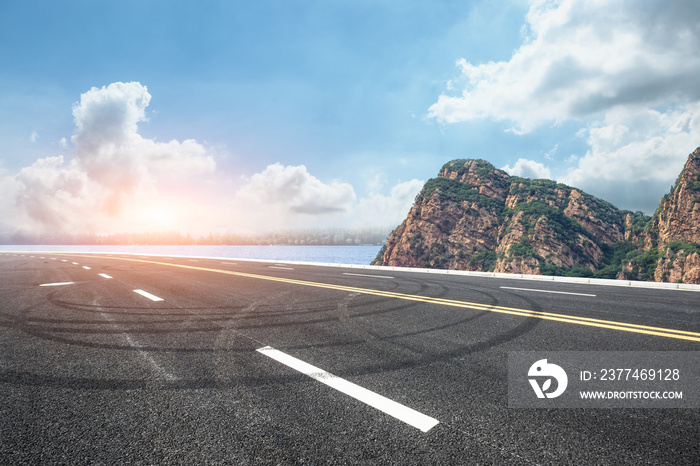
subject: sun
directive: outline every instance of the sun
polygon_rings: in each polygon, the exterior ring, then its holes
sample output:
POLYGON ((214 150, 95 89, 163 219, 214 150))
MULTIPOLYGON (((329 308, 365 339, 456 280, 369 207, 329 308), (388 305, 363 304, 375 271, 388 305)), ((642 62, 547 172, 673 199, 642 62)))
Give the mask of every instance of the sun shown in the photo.
POLYGON ((174 207, 166 205, 162 203, 150 203, 140 208, 139 222, 145 230, 162 230, 173 229, 175 226, 177 218, 177 211, 174 207))
POLYGON ((150 211, 149 216, 148 214, 149 219, 152 223, 159 224, 163 224, 170 223, 173 219, 172 212, 168 209, 162 208, 158 208, 150 211))

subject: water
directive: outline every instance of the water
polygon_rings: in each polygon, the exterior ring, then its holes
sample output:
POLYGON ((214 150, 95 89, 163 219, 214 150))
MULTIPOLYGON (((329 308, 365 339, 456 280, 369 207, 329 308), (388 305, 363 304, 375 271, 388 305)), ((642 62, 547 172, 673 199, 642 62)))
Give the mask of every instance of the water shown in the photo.
POLYGON ((368 265, 376 256, 380 249, 380 246, 246 246, 223 245, 219 246, 203 245, 176 245, 172 246, 160 245, 6 245, 0 245, 0 251, 55 252, 127 253, 150 255, 205 257, 210 257, 236 259, 255 259, 275 261, 289 261, 363 265, 368 265))

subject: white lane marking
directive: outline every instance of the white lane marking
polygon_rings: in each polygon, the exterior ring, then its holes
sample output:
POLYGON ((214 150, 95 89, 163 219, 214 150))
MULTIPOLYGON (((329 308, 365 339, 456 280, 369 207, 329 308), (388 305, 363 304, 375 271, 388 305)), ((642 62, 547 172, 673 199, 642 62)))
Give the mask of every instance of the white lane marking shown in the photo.
POLYGON ((76 283, 71 281, 72 282, 61 282, 51 283, 41 284, 38 286, 57 286, 70 285, 76 283))
POLYGON ((343 273, 343 275, 356 276, 367 277, 376 278, 393 279, 396 277, 390 276, 372 275, 368 274, 348 273, 343 273))
POLYGON ((307 363, 268 346, 255 350, 265 355, 316 380, 398 419, 422 431, 426 432, 439 423, 439 421, 385 397, 307 363))
POLYGON ((101 273, 97 275, 104 277, 103 278, 109 279, 114 278, 106 274, 102 273, 101 273))
POLYGON ((145 291, 138 289, 133 291, 153 301, 163 301, 163 298, 161 298, 145 291))
POLYGON ((289 270, 293 270, 295 269, 290 267, 276 266, 269 266, 267 267, 273 269, 289 270))
POLYGON ((69 262, 65 259, 62 259, 62 262, 69 262))
POLYGON ((90 270, 91 268, 88 266, 83 266, 84 269, 90 270))
POLYGON ((220 262, 221 264, 230 265, 237 265, 237 263, 231 262, 222 262, 224 261, 220 262))
POLYGON ((594 294, 577 293, 571 292, 566 292, 546 290, 521 288, 500 286, 502 287, 499 288, 506 289, 535 292, 550 293, 572 295, 592 297, 596 297, 596 295, 594 294))
POLYGON ((72 262, 73 265, 78 265, 78 263, 76 262, 72 262))

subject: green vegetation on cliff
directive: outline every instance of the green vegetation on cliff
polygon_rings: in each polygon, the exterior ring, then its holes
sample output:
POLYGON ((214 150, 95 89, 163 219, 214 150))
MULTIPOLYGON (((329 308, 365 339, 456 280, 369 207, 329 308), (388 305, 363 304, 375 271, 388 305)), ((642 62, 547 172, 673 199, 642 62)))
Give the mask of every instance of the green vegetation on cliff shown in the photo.
POLYGON ((427 181, 405 221, 395 229, 373 263, 377 264, 420 267, 637 280, 649 280, 700 283, 700 147, 689 156, 684 168, 652 217, 643 213, 620 210, 610 203, 574 188, 551 180, 510 176, 484 160, 456 159, 443 165, 437 177, 427 181))
POLYGON ((649 228, 651 218, 640 212, 622 211, 609 203, 572 187, 550 180, 512 177, 483 160, 457 159, 443 165, 439 176, 428 180, 415 200, 414 207, 405 222, 391 234, 388 242, 372 264, 402 265, 487 271, 516 271, 557 275, 614 278, 636 273, 646 278, 653 275, 653 264, 659 253, 643 252, 641 238, 649 228))
POLYGON ((453 202, 458 203, 466 202, 472 204, 496 210, 500 212, 504 207, 503 203, 499 201, 479 193, 477 189, 456 179, 440 178, 434 178, 427 181, 423 189, 416 199, 416 203, 420 203, 425 199, 431 199, 437 190, 440 202, 445 203, 453 202))

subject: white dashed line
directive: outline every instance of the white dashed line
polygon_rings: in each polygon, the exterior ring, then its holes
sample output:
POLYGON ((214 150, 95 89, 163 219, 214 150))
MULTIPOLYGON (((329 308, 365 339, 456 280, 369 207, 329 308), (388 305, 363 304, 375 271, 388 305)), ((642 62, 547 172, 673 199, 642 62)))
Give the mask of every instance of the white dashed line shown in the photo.
POLYGON ((61 282, 51 283, 41 284, 38 286, 57 286, 70 285, 76 283, 71 281, 72 282, 61 282))
POLYGON ((88 266, 83 266, 84 269, 90 270, 91 268, 88 266))
POLYGON ((76 262, 72 262, 73 265, 80 265, 76 262))
POLYGON ((549 293, 559 294, 572 295, 592 297, 596 297, 596 295, 594 294, 577 293, 571 292, 566 292, 546 290, 521 288, 501 286, 500 288, 505 289, 536 292, 549 293))
POLYGON ((163 301, 163 298, 161 298, 145 291, 138 289, 133 291, 153 301, 163 301))
POLYGON ((255 350, 277 361, 341 392, 375 408, 420 430, 426 432, 439 423, 437 420, 385 397, 307 363, 268 346, 255 350))
POLYGON ((268 268, 272 269, 289 270, 293 270, 295 269, 290 267, 276 266, 269 266, 268 268))
POLYGON ((373 275, 367 274, 349 273, 343 273, 343 275, 356 276, 364 277, 377 278, 390 279, 394 279, 394 277, 392 276, 387 276, 373 275))
POLYGON ((111 279, 114 278, 106 274, 102 273, 99 273, 101 274, 97 274, 100 276, 107 279, 111 279))

